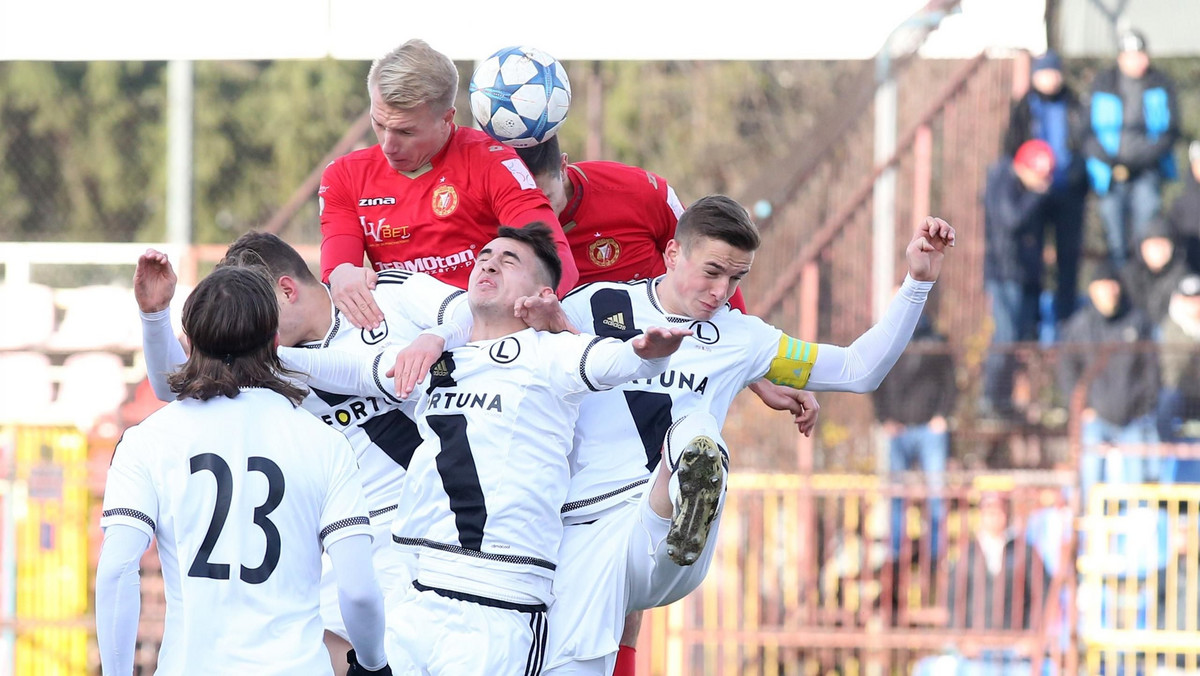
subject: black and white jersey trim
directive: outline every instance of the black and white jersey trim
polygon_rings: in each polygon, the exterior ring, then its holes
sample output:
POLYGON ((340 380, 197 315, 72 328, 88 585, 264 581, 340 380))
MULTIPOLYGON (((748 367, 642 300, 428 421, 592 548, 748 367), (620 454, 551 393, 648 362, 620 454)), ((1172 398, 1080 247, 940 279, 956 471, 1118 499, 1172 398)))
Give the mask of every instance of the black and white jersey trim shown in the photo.
POLYGON ((453 545, 429 540, 424 538, 415 538, 403 537, 393 534, 392 538, 395 543, 406 546, 414 546, 425 547, 454 554, 519 565, 530 565, 553 571, 556 570, 556 565, 548 561, 534 557, 492 554, 462 547, 458 545, 453 545))
POLYGON ((588 379, 586 371, 586 363, 588 355, 594 346, 604 338, 598 337, 594 337, 589 343, 582 353, 579 366, 579 374, 583 382, 591 391, 595 392, 602 391, 588 379))
POLYGON ((322 348, 328 348, 331 342, 338 333, 340 329, 341 317, 340 311, 335 311, 335 313, 332 325, 328 335, 325 340, 321 345, 322 348))
POLYGON ((484 606, 527 613, 545 613, 549 608, 544 604, 524 604, 500 600, 468 593, 429 586, 422 583, 418 580, 412 580, 413 588, 422 592, 432 592, 440 596, 451 599, 473 603, 484 606))
POLYGON ((466 292, 462 290, 457 290, 446 297, 442 303, 437 314, 437 324, 442 325, 445 321, 445 313, 450 303, 461 295, 466 292))
POLYGON ((414 274, 413 271, 392 269, 379 272, 377 276, 377 284, 402 284, 408 280, 414 274))
POLYGON ((394 511, 398 509, 398 504, 394 504, 385 507, 374 509, 369 511, 369 518, 373 519, 378 516, 394 511))
POLYGON ((118 516, 132 518, 139 520, 147 524, 153 530, 157 529, 155 523, 148 515, 140 511, 128 508, 115 508, 102 511, 102 517, 107 517, 118 516))
POLYGON ((388 401, 397 404, 404 404, 402 400, 396 397, 393 393, 388 391, 380 377, 380 366, 383 354, 382 352, 375 356, 372 369, 372 374, 374 382, 377 388, 388 401))
POLYGON ((607 500, 628 491, 648 483, 648 478, 644 478, 631 483, 598 496, 593 497, 564 504, 560 511, 562 514, 607 500))
POLYGON ((356 516, 337 521, 330 524, 320 531, 319 538, 323 539, 337 530, 348 527, 359 525, 369 525, 369 518, 365 516, 356 516))

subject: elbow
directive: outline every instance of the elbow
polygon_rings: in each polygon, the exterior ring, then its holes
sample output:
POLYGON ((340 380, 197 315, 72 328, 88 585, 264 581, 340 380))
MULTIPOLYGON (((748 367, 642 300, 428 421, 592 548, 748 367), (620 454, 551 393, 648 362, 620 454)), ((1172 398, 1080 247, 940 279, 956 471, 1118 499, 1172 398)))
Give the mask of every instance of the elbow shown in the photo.
POLYGON ((888 372, 884 371, 880 373, 870 373, 863 377, 855 380, 849 386, 849 391, 858 394, 868 394, 876 391, 882 383, 887 373, 888 372))

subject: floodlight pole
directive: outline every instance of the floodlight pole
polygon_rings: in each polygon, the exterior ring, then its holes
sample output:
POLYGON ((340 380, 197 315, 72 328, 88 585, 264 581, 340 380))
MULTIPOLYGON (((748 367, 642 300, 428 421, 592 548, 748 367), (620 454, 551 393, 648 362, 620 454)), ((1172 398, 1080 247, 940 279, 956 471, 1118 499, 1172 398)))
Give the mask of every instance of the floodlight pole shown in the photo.
POLYGON ((167 114, 168 139, 167 158, 167 198, 166 241, 185 250, 192 242, 193 123, 194 107, 194 88, 193 61, 173 60, 168 63, 167 76, 168 109, 167 114))

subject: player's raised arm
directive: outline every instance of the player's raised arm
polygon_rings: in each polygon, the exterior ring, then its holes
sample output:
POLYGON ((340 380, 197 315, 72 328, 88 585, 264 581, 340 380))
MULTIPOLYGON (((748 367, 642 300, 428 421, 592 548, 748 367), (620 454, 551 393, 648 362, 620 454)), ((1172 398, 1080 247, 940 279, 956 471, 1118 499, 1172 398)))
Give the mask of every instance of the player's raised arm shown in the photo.
POLYGON ((847 347, 808 343, 783 335, 766 377, 777 384, 817 391, 848 391, 860 393, 870 392, 877 388, 906 347, 926 302, 929 291, 940 272, 946 249, 955 245, 955 230, 943 220, 930 217, 920 224, 906 250, 909 273, 879 322, 847 347))
POLYGON ((167 375, 175 370, 186 361, 186 354, 171 325, 169 305, 176 291, 177 277, 166 254, 153 249, 149 249, 138 258, 133 283, 135 298, 138 304, 142 327, 143 345, 148 379, 157 398, 162 401, 173 401, 175 397, 167 383, 167 375))

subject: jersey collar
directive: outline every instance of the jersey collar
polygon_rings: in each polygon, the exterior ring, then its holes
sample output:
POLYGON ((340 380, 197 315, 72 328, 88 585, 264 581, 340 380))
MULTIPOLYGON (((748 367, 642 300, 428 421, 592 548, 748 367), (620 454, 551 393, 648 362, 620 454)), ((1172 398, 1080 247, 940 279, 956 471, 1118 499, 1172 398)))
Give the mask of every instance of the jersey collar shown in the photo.
MULTIPOLYGON (((691 323, 697 321, 695 318, 689 317, 683 315, 673 314, 666 310, 658 295, 657 291, 658 283, 665 278, 665 273, 653 279, 646 280, 646 285, 648 297, 651 303, 669 322, 676 323, 691 323)), ((714 313, 714 318, 724 310, 728 310, 732 307, 728 301, 714 313)))
POLYGON ((573 191, 572 197, 558 218, 563 225, 564 234, 575 226, 574 218, 583 201, 585 186, 588 181, 586 175, 581 168, 573 164, 567 166, 566 177, 571 183, 573 191))
POLYGON ((694 319, 681 315, 673 314, 667 311, 661 301, 657 292, 657 285, 665 278, 665 274, 652 279, 646 280, 646 286, 649 299, 652 305, 671 323, 691 323, 694 319))
POLYGON ((319 344, 313 343, 300 346, 302 347, 328 347, 330 343, 340 330, 341 314, 333 300, 331 290, 329 284, 322 284, 330 298, 330 311, 331 315, 329 328, 324 338, 319 344))

